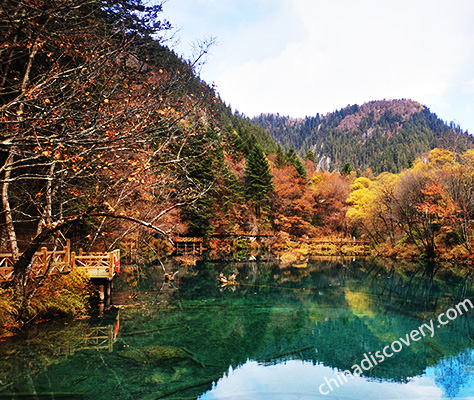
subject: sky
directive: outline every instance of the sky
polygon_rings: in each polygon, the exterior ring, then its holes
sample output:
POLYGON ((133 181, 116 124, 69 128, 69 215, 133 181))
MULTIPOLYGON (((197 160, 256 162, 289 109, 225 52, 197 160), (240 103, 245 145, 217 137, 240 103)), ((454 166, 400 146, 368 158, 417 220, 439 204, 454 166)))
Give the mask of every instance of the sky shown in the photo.
POLYGON ((210 49, 200 73, 201 78, 209 84, 214 84, 222 99, 236 110, 250 117, 265 113, 278 113, 296 118, 332 112, 349 105, 384 99, 409 99, 420 102, 447 122, 453 121, 474 135, 474 0, 165 0, 162 16, 170 21, 176 29, 173 37, 169 37, 167 44, 186 59, 192 59, 196 43, 215 38, 216 42, 210 49))

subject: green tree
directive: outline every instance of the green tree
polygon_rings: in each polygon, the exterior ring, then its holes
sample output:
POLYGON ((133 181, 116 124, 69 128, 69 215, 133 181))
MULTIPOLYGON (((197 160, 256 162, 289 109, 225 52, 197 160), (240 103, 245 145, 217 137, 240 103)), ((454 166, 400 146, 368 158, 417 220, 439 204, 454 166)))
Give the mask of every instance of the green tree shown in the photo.
POLYGON ((310 161, 315 162, 316 162, 314 154, 311 150, 307 150, 309 151, 307 152, 305 158, 310 161))
POLYGON ((347 163, 345 163, 341 170, 341 174, 346 176, 350 174, 353 170, 351 164, 347 163))
POLYGON ((281 146, 278 146, 278 147, 275 160, 275 167, 279 169, 281 169, 285 168, 287 164, 287 160, 285 155, 282 150, 281 146))
POLYGON ((298 156, 295 152, 293 148, 291 148, 286 155, 286 156, 288 160, 293 166, 296 170, 298 174, 299 177, 306 180, 307 178, 307 174, 305 166, 303 164, 298 156))
POLYGON ((247 158, 244 174, 245 182, 245 191, 247 199, 253 203, 255 207, 255 214, 258 220, 259 220, 266 214, 270 207, 270 199, 269 194, 274 190, 273 182, 273 178, 270 172, 270 168, 269 163, 261 147, 257 145, 255 145, 247 158))
MULTIPOLYGON (((183 182, 189 182, 193 186, 204 188, 209 188, 209 190, 202 191, 201 195, 188 204, 183 207, 182 212, 183 219, 188 223, 188 234, 192 236, 205 237, 209 237, 213 232, 214 227, 211 222, 213 215, 213 206, 218 195, 218 190, 216 182, 217 177, 224 171, 223 154, 221 146, 217 145, 217 139, 212 147, 212 151, 204 151, 200 139, 192 145, 193 151, 202 150, 202 157, 194 161, 183 173, 179 178, 183 182)), ((209 130, 207 132, 208 138, 216 139, 215 131, 209 130)), ((191 154, 184 154, 186 157, 191 156, 191 154)))

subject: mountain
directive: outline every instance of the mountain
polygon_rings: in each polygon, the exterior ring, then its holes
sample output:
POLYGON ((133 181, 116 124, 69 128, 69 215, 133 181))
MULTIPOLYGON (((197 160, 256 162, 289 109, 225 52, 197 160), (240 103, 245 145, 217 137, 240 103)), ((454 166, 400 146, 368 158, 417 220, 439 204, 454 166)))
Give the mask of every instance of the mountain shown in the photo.
POLYGON ((273 138, 285 149, 294 148, 302 157, 311 149, 320 168, 332 170, 339 170, 346 164, 359 171, 363 171, 370 167, 377 174, 385 171, 398 172, 411 165, 418 156, 437 147, 447 148, 460 153, 474 146, 474 138, 452 123, 448 125, 423 105, 415 101, 402 99, 396 100, 371 101, 362 105, 352 105, 323 116, 319 115, 298 119, 272 114, 262 114, 252 120, 269 131, 273 138))

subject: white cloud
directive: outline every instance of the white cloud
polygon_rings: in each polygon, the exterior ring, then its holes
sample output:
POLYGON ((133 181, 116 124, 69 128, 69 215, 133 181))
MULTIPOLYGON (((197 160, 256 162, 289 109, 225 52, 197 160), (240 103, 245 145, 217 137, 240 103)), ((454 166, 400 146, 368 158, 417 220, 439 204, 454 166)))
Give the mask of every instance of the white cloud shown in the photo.
MULTIPOLYGON (((376 1, 309 1, 298 0, 290 2, 293 6, 293 21, 305 35, 267 58, 259 61, 253 59, 243 63, 220 65, 220 74, 214 78, 224 98, 246 113, 253 114, 265 111, 277 111, 294 115, 312 114, 316 111, 330 111, 352 103, 384 98, 411 98, 441 107, 446 106, 443 97, 449 88, 452 77, 465 62, 472 49, 472 36, 466 37, 463 31, 473 7, 468 7, 470 13, 465 13, 465 9, 452 9, 455 2, 400 1, 391 3, 376 1)), ((254 27, 253 37, 258 37, 260 28, 254 27)), ((249 52, 255 51, 252 42, 248 40, 249 52)))
POLYGON ((474 119, 466 110, 474 101, 473 94, 466 83, 474 80, 474 30, 471 23, 474 18, 474 3, 470 0, 403 0, 391 1, 369 0, 173 0, 164 7, 175 4, 175 12, 186 38, 200 38, 204 36, 216 36, 220 44, 214 48, 202 75, 207 82, 215 82, 221 95, 227 103, 250 116, 265 112, 278 112, 295 116, 313 115, 318 112, 325 113, 350 104, 386 98, 411 98, 427 105, 438 113, 459 120, 463 126, 474 128, 474 119))

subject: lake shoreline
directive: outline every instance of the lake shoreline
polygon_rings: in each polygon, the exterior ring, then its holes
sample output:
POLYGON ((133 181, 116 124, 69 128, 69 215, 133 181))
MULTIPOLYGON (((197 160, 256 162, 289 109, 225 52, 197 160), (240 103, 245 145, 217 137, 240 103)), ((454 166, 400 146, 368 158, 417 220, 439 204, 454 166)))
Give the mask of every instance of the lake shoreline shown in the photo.
MULTIPOLYGON (((202 259, 212 262, 260 262, 269 261, 277 263, 283 268, 290 266, 301 269, 305 269, 309 262, 320 261, 349 260, 359 258, 386 260, 395 270, 406 271, 417 269, 408 266, 422 263, 436 263, 444 270, 457 274, 473 273, 472 258, 466 257, 457 259, 450 256, 427 259, 417 253, 413 247, 407 247, 403 253, 394 253, 393 247, 381 246, 376 248, 367 241, 338 237, 314 238, 291 238, 288 234, 258 238, 213 238, 205 241, 206 250, 202 259)), ((75 307, 70 307, 64 310, 53 307, 49 310, 45 309, 27 324, 47 323, 52 321, 67 320, 86 317, 90 314, 87 304, 83 302, 75 307)), ((4 296, 3 303, 0 307, 1 319, 6 322, 0 326, 0 339, 12 335, 25 324, 15 318, 16 313, 14 300, 11 296, 4 296)), ((98 296, 92 284, 83 287, 83 292, 74 294, 89 302, 98 303, 98 296)), ((184 257, 174 257, 181 264, 191 261, 195 265, 197 258, 192 254, 184 257)), ((4 293, 11 293, 11 289, 0 289, 4 293)), ((124 264, 123 271, 128 268, 124 264)), ((173 257, 170 253, 166 257, 173 257)))

